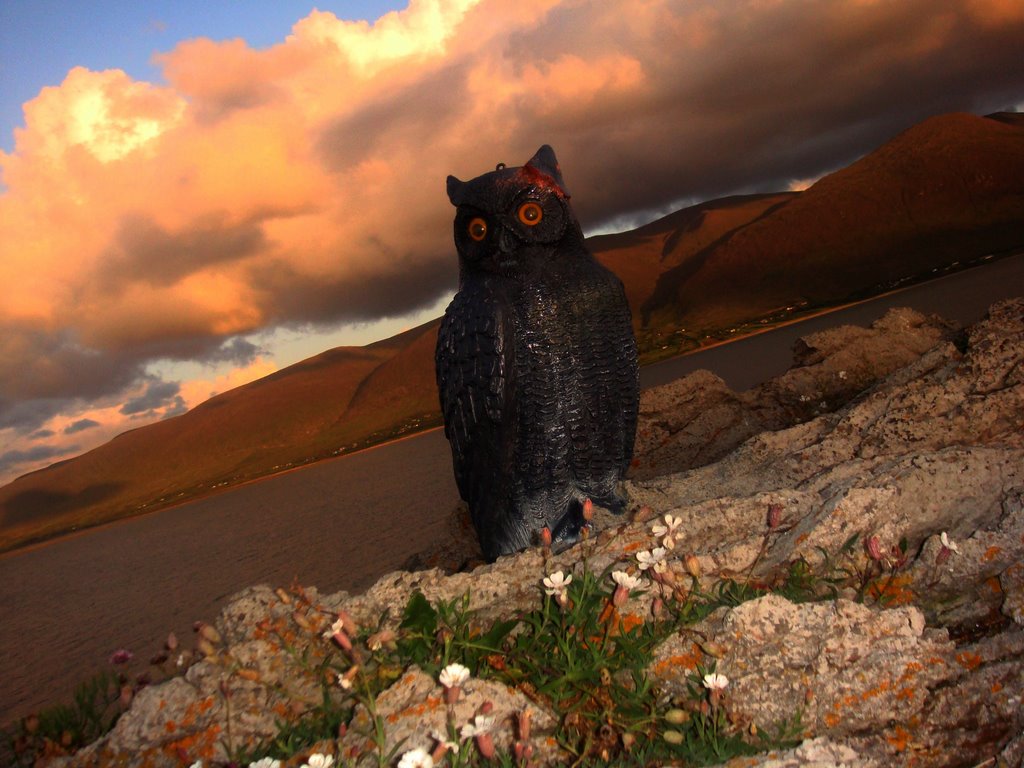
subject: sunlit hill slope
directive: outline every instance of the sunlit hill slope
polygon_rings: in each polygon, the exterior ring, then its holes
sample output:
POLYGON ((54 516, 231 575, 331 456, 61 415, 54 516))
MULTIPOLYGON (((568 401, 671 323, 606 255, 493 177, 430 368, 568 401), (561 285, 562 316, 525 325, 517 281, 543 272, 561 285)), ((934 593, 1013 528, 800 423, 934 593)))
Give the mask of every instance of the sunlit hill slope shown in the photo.
MULTIPOLYGON (((985 256, 1024 245, 1024 124, 1017 115, 976 116, 957 114, 937 117, 915 126, 853 164, 822 179, 804 192, 732 197, 701 203, 627 233, 591 238, 594 255, 623 278, 646 360, 695 347, 709 340, 785 318, 802 309, 814 309, 873 294, 985 256)), ((432 357, 438 324, 437 320, 367 347, 334 349, 214 398, 181 416, 131 431, 79 457, 17 479, 0 490, 0 549, 193 498, 223 487, 352 450, 439 423, 432 357)))

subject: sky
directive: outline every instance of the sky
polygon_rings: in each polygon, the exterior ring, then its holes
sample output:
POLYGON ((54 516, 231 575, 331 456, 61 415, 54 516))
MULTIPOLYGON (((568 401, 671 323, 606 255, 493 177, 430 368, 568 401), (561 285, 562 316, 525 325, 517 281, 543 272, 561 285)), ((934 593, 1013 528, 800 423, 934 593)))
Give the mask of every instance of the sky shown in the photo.
POLYGON ((210 397, 337 345, 367 343, 440 315, 458 281, 445 177, 472 178, 501 162, 520 166, 545 142, 554 146, 585 233, 637 225, 681 206, 729 194, 802 188, 931 115, 954 111, 987 112, 1024 108, 1024 2, 1015 0, 644 0, 403 0, 306 4, 294 2, 57 2, 53 0, 1 0, 0 10, 0 483, 93 447, 122 431, 181 413, 210 397))

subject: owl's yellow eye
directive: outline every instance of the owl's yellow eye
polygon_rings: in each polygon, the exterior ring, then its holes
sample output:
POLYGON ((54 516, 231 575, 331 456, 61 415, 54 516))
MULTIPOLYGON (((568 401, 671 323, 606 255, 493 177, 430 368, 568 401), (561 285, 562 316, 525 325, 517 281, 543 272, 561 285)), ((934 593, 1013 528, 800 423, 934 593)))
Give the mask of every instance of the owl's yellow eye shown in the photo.
POLYGON ((543 211, 540 205, 534 202, 527 202, 520 206, 518 210, 518 219, 524 224, 531 227, 537 225, 543 219, 543 211))
POLYGON ((479 217, 476 217, 469 222, 468 229, 468 235, 475 241, 483 241, 487 234, 487 225, 485 220, 479 217))

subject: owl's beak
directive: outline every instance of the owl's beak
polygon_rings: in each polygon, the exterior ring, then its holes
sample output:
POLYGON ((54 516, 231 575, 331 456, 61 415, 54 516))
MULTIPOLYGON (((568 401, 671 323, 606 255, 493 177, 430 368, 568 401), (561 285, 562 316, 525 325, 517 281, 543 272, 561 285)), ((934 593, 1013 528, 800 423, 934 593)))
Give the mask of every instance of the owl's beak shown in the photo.
POLYGON ((517 237, 511 232, 509 228, 505 226, 501 226, 498 237, 498 251, 504 255, 511 255, 515 254, 520 245, 517 237))

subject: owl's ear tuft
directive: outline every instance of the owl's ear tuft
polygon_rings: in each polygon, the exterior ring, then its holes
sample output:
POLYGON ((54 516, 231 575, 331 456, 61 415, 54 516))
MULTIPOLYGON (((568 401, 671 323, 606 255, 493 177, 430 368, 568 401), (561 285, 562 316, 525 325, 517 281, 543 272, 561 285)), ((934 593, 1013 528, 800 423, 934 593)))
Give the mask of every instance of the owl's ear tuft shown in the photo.
POLYGON ((446 184, 448 196, 452 204, 457 207, 463 202, 465 183, 452 175, 448 175, 446 184))
POLYGON ((565 185, 558 162, 553 149, 549 144, 542 145, 532 158, 524 165, 524 170, 532 175, 538 175, 547 178, 549 183, 556 187, 558 192, 566 198, 571 196, 565 185))

